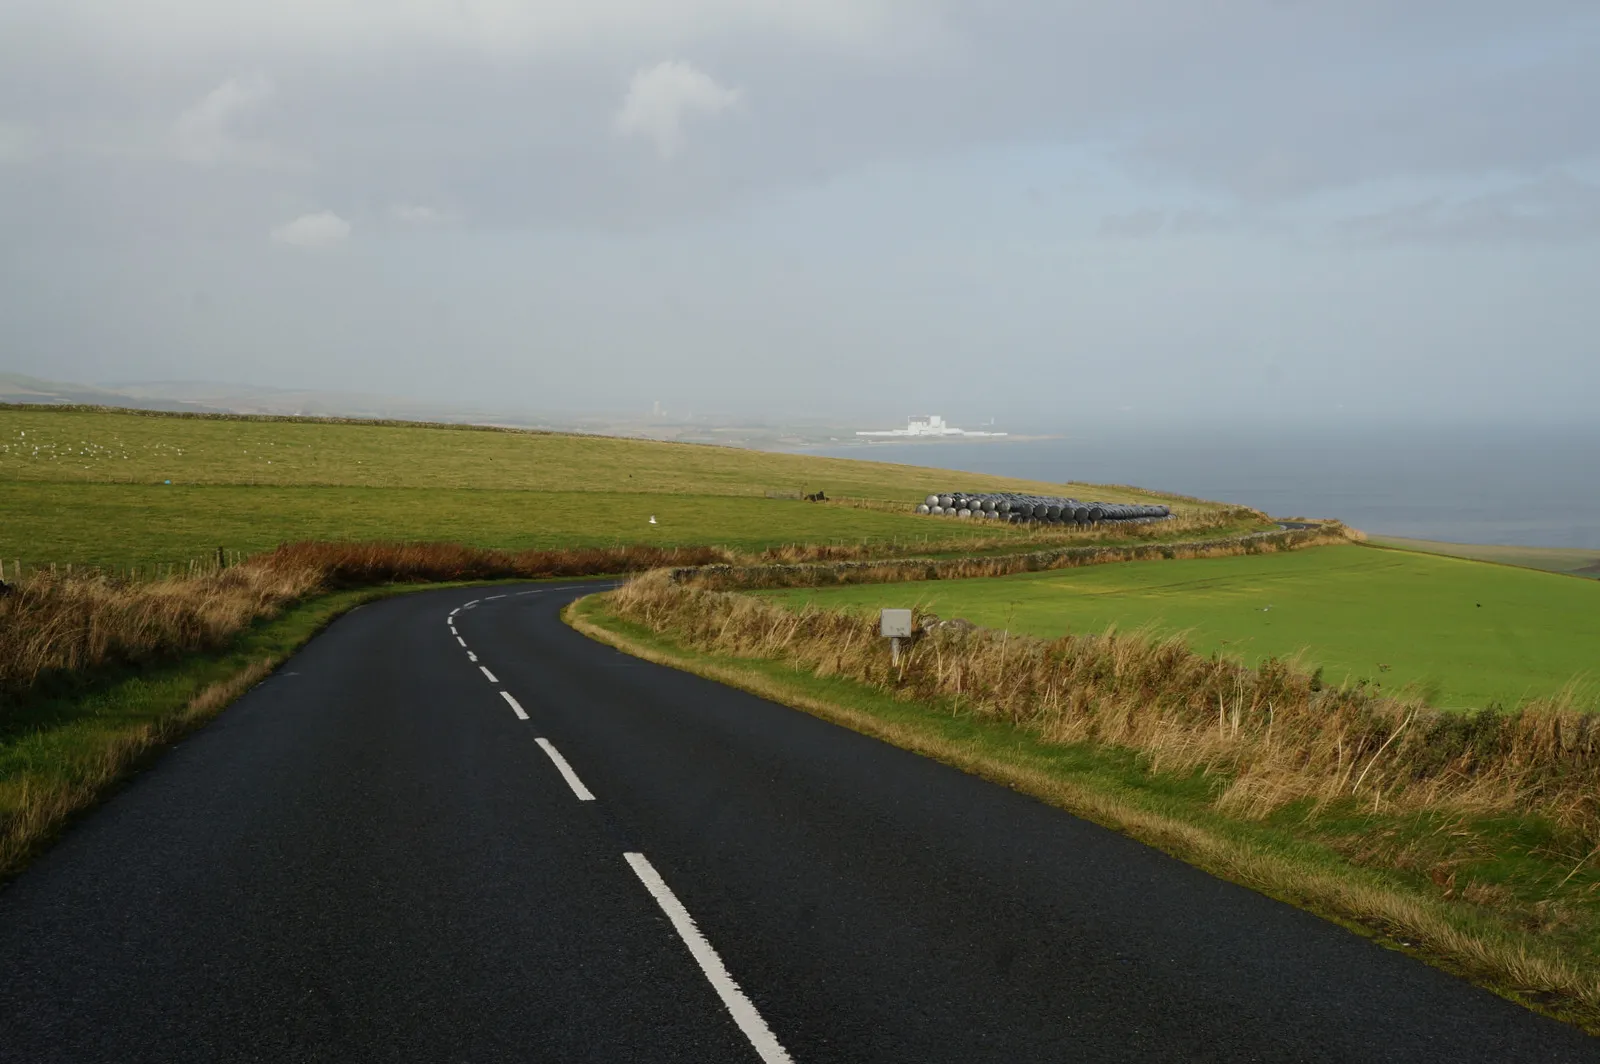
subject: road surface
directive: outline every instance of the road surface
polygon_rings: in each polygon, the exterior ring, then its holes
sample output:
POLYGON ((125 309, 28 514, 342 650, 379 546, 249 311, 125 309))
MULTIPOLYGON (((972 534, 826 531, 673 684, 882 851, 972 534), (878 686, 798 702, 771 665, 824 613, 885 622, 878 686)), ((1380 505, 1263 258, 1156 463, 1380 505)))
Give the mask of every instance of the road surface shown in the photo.
POLYGON ((526 586, 410 593, 346 615, 267 681, 131 782, 0 893, 0 1061, 460 1061, 731 1062, 1332 1061, 1600 1061, 1600 1043, 1306 914, 1213 878, 1127 839, 989 783, 761 699, 626 657, 564 628, 557 612, 579 590, 526 586))

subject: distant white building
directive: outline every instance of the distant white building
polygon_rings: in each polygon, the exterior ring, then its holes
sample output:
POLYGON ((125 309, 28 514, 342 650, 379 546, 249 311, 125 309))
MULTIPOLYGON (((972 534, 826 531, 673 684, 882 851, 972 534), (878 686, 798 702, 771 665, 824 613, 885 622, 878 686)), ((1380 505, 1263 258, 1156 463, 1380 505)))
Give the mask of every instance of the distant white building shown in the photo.
POLYGON ((903 429, 857 431, 856 435, 864 437, 885 438, 929 437, 1002 437, 1008 434, 1003 432, 970 431, 947 425, 941 415, 931 415, 925 418, 912 417, 908 421, 907 427, 903 429))

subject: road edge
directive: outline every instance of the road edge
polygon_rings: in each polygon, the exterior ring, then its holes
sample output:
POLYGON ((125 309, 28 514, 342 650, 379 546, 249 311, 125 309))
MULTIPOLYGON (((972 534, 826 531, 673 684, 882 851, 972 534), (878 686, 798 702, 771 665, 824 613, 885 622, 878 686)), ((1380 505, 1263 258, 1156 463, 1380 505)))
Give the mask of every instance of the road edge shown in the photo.
MULTIPOLYGON (((652 632, 650 641, 603 626, 590 615, 601 595, 577 597, 560 611, 563 622, 586 637, 643 660, 706 678, 812 715, 1006 787, 1134 839, 1216 877, 1293 906, 1469 982, 1532 1011, 1600 1036, 1600 1013, 1576 995, 1531 994, 1518 986, 1516 962, 1530 960, 1525 950, 1513 957, 1503 941, 1492 944, 1463 930, 1438 903, 1378 883, 1353 868, 1345 878, 1306 868, 1277 854, 1265 853, 1192 822, 1137 805, 1121 795, 961 747, 921 730, 793 689, 753 668, 676 648, 665 638, 652 632)), ((1582 982, 1573 969, 1571 983, 1582 982)))
MULTIPOLYGON (((394 584, 327 590, 287 606, 281 612, 237 633, 233 642, 223 650, 187 655, 168 666, 179 683, 185 671, 203 672, 231 658, 241 658, 239 665, 220 678, 202 684, 197 680, 181 695, 160 700, 133 720, 95 734, 86 749, 75 753, 63 778, 49 778, 48 769, 61 770, 66 759, 46 764, 45 779, 0 777, 0 790, 14 787, 22 793, 16 807, 0 819, 0 890, 44 853, 79 819, 94 810, 137 773, 152 766, 174 744, 213 720, 341 617, 372 602, 409 593, 460 587, 531 582, 518 580, 394 584), (276 643, 266 654, 251 654, 246 648, 253 638, 270 637, 274 628, 291 629, 310 614, 310 624, 276 643)), ((89 712, 61 721, 57 729, 41 728, 29 737, 46 738, 88 723, 94 713, 89 712)), ((73 701, 89 703, 107 693, 100 689, 75 694, 73 701)))

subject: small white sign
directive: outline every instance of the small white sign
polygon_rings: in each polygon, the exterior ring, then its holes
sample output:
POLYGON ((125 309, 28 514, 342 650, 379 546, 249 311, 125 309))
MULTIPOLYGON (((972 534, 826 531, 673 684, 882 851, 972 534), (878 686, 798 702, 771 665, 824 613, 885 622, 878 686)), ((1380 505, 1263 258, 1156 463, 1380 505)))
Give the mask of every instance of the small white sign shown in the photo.
POLYGON ((887 638, 910 638, 912 634, 912 609, 882 609, 880 616, 880 628, 881 636, 887 638))

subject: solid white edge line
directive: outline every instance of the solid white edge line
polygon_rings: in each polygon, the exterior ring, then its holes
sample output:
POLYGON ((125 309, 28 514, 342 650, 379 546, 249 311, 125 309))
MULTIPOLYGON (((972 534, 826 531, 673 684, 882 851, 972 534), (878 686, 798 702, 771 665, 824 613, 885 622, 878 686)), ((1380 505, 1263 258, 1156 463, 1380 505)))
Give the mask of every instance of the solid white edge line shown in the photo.
POLYGON ((535 740, 547 754, 576 796, 581 801, 592 801, 596 798, 584 785, 561 754, 547 739, 540 737, 535 740))
POLYGON ((484 666, 480 664, 480 670, 491 683, 497 683, 499 682, 493 674, 484 666))
POLYGON ((528 715, 523 708, 509 692, 501 691, 500 693, 503 699, 509 704, 516 714, 519 719, 528 720, 528 715))
POLYGON ((464 640, 458 634, 456 637, 458 642, 462 647, 466 647, 467 645, 464 640))
POLYGON ((625 859, 666 915, 739 1027, 765 1064, 792 1064, 792 1058, 778 1041, 758 1011, 729 973, 718 955, 699 929, 691 916, 642 853, 624 853, 625 859))

